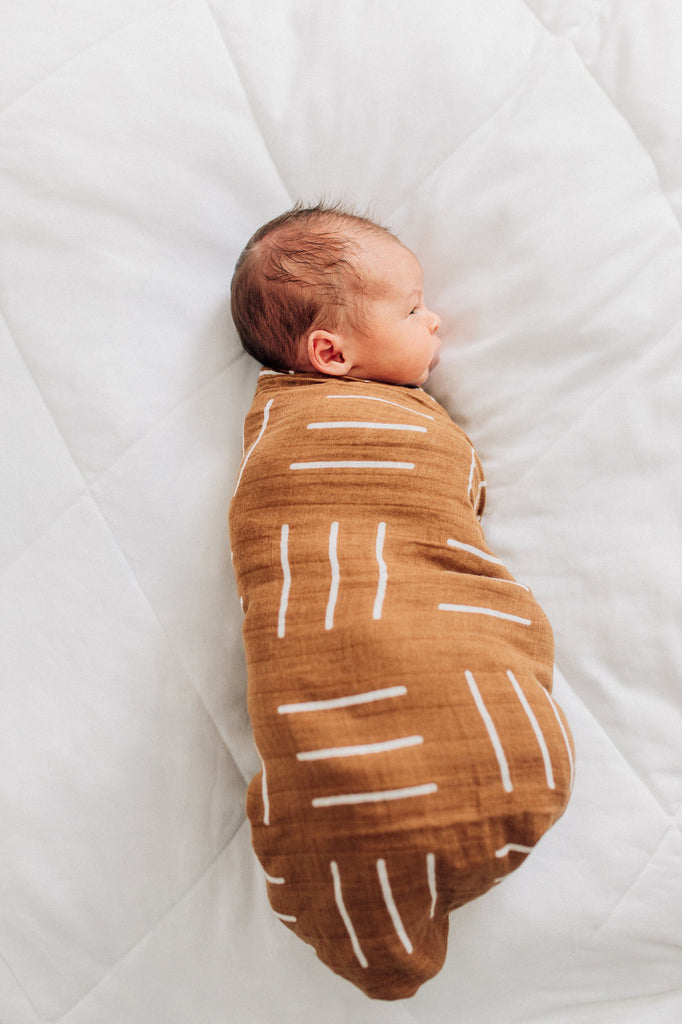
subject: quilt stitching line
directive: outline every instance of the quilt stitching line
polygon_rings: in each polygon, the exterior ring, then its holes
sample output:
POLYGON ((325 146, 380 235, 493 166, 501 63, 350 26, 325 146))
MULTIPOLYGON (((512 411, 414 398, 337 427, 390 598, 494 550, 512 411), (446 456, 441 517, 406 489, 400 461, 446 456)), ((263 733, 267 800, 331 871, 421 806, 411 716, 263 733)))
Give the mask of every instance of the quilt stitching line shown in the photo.
POLYGON ((91 50, 104 43, 118 34, 129 29, 134 25, 142 23, 146 20, 157 16, 163 11, 168 10, 185 2, 185 0, 172 0, 168 3, 165 3, 154 9, 131 19, 111 30, 97 39, 93 40, 50 70, 37 81, 29 85, 20 93, 12 98, 0 111, 0 122, 4 116, 15 104, 19 103, 35 89, 39 88, 43 84, 61 73, 63 69, 69 66, 91 50))
POLYGON ((18 355, 30 378, 55 430, 62 442, 64 450, 82 483, 83 488, 76 498, 65 507, 13 558, 3 568, 4 572, 26 555, 36 543, 49 532, 85 498, 89 497, 111 539, 113 547, 123 560, 148 608, 182 669, 191 687, 211 721, 222 744, 228 753, 240 777, 243 778, 243 774, 191 674, 171 640, 157 613, 125 554, 121 545, 104 513, 94 489, 99 481, 137 444, 141 442, 181 406, 209 386, 238 360, 247 357, 245 352, 238 352, 225 367, 164 413, 163 417, 157 419, 147 432, 139 437, 121 453, 114 462, 89 482, 74 457, 67 440, 35 377, 12 327, 0 298, 0 311, 18 355))
POLYGON ((428 183, 435 175, 439 173, 454 156, 458 152, 471 144, 473 140, 504 112, 506 108, 512 104, 527 85, 537 70, 550 60, 556 48, 562 48, 566 44, 548 32, 544 40, 532 54, 522 76, 512 90, 506 94, 503 100, 478 124, 441 157, 421 179, 408 187, 407 194, 397 199, 390 216, 394 216, 408 203, 414 202, 414 198, 428 183))
POLYGON ((181 399, 157 418, 149 428, 137 437, 115 457, 111 463, 88 480, 75 458, 61 429, 55 415, 50 407, 10 326, 0 301, 0 311, 19 356, 52 423, 76 472, 82 481, 83 489, 74 500, 64 507, 8 562, 3 567, 3 571, 7 570, 25 555, 47 533, 89 493, 99 508, 94 491, 97 486, 136 446, 144 441, 186 402, 194 399, 206 388, 210 386, 240 359, 247 356, 245 352, 238 353, 226 366, 181 399))
MULTIPOLYGON (((660 195, 671 212, 677 233, 682 237, 682 225, 667 193, 662 185, 659 172, 650 152, 638 134, 626 114, 615 102, 603 85, 587 66, 572 40, 566 37, 557 35, 546 28, 540 20, 536 18, 546 34, 546 40, 541 49, 529 63, 526 73, 512 92, 508 93, 502 103, 464 138, 462 139, 430 169, 420 181, 410 186, 408 190, 410 194, 419 192, 447 163, 458 151, 469 144, 489 123, 495 119, 526 85, 532 73, 546 61, 555 50, 570 50, 575 56, 577 62, 594 86, 607 101, 615 114, 626 126, 636 146, 646 157, 659 187, 660 195)), ((409 196, 399 197, 393 208, 392 216, 396 215, 410 200, 409 196)), ((520 0, 526 7, 525 0, 520 0)))
MULTIPOLYGON (((84 498, 89 499, 106 529, 115 551, 124 563, 138 591, 164 638, 183 673, 188 684, 213 727, 220 745, 225 751, 233 765, 236 775, 243 780, 243 774, 218 726, 214 716, 206 704, 200 691, 190 671, 176 648, 124 552, 95 495, 85 479, 61 431, 27 362, 0 302, 0 310, 18 354, 29 375, 42 402, 62 441, 70 459, 83 484, 84 491, 65 509, 21 551, 19 555, 11 561, 10 565, 20 558, 47 532, 84 498)), ((37 1012, 30 995, 19 981, 11 967, 7 964, 8 969, 33 1008, 37 1012)), ((245 820, 242 814, 242 821, 220 852, 225 849, 245 820)), ((89 988, 82 998, 88 995, 93 988, 89 988)), ((244 792, 247 785, 244 780, 244 792)), ((65 1012, 71 1012, 72 1006, 65 1012)), ((241 353, 235 358, 241 358, 241 353)), ((7 963, 3 955, 3 962, 7 963)))
POLYGON ((289 203, 293 202, 294 193, 285 180, 284 176, 274 156, 262 125, 256 114, 256 110, 250 93, 246 86, 244 77, 222 32, 209 0, 202 0, 219 39, 229 59, 241 88, 250 113, 256 126, 273 168, 289 199, 289 203))
POLYGON ((221 377, 233 368, 238 361, 247 356, 246 351, 239 351, 230 359, 226 365, 185 395, 155 418, 149 427, 136 437, 104 468, 96 473, 90 480, 89 487, 94 487, 103 479, 125 458, 140 444, 146 440, 184 405, 196 399, 203 391, 211 386, 221 377))
POLYGON ((16 986, 17 990, 20 992, 36 1015, 36 1024, 37 1024, 40 1018, 37 1010, 29 994, 24 987, 22 983, 10 964, 2 951, 0 951, 0 960, 16 986))
MULTIPOLYGON (((598 8, 582 23, 572 33, 560 36, 547 27, 542 20, 530 7, 526 0, 520 0, 532 15, 533 14, 548 33, 558 39, 564 39, 571 46, 584 69, 601 93, 611 106, 614 112, 628 127, 639 149, 646 155, 659 187, 660 194, 670 209, 679 232, 682 236, 682 221, 680 213, 675 209, 667 190, 663 184, 659 168, 651 152, 639 134, 626 109, 620 105, 582 55, 575 40, 586 34, 600 18, 608 19, 608 24, 612 21, 615 11, 612 0, 602 0, 598 8)), ((600 47, 608 29, 601 32, 599 38, 600 47)))
MULTIPOLYGON (((167 643, 167 649, 171 651, 182 671, 190 687, 211 723, 221 746, 224 747, 239 777, 243 779, 242 773, 220 729, 214 716, 208 707, 199 688, 196 683, 190 670, 175 645, 127 557, 103 511, 93 494, 92 501, 107 532, 112 539, 116 550, 125 564, 145 605, 151 613, 154 620, 167 643)), ((247 787, 244 781, 244 793, 247 787)))
POLYGON ((61 1015, 60 1020, 68 1014, 70 1014, 104 984, 114 971, 140 947, 146 940, 201 883, 207 874, 211 871, 244 826, 245 818, 235 830, 233 834, 220 849, 211 860, 191 882, 183 893, 167 907, 163 911, 160 915, 131 946, 122 953, 115 963, 111 964, 103 975, 86 991, 61 1015))
MULTIPOLYGON (((670 210, 679 234, 682 238, 682 224, 680 213, 675 209, 668 192, 663 183, 659 167, 650 150, 642 138, 626 110, 618 104, 605 85, 583 60, 575 44, 571 42, 587 72, 611 105, 614 111, 627 125, 633 138, 636 142, 638 147, 646 156, 657 182, 661 196, 670 210)), ((614 6, 610 3, 612 14, 614 6)), ((602 34, 600 41, 604 38, 602 34)))
MULTIPOLYGON (((582 953, 589 950, 595 943, 597 939, 622 904, 633 890, 644 873, 653 862, 662 846, 672 831, 679 830, 676 822, 672 822, 661 836, 655 847, 627 886, 619 895, 616 901, 606 914, 603 920, 593 928, 590 935, 575 948, 566 954, 562 961, 561 965, 552 965, 542 978, 542 985, 545 986, 550 978, 559 977, 566 972, 582 953)), ((533 991, 527 997, 520 1009, 519 1024, 526 1019, 525 1015, 535 994, 533 991)))
MULTIPOLYGON (((551 55, 549 51, 556 45, 562 45, 562 41, 546 30, 546 39, 539 44, 539 49, 532 52, 518 82, 510 92, 506 93, 503 100, 485 118, 443 155, 433 167, 425 173, 421 180, 410 185, 407 190, 409 195, 418 192, 429 179, 462 147, 468 144, 470 139, 474 137, 508 105, 525 86, 538 65, 542 65, 551 55)), ((251 97, 244 83, 244 79, 225 38, 216 20, 209 0, 204 0, 209 10, 219 36, 229 56, 243 90, 255 123, 258 127, 262 140, 277 174, 289 197, 292 202, 294 193, 285 180, 268 143, 265 131, 257 116, 251 97)), ((393 209, 394 214, 408 201, 408 195, 398 198, 393 209)))
MULTIPOLYGON (((585 19, 571 31, 579 34, 589 29, 594 22, 599 19, 604 8, 611 0, 599 0, 598 4, 591 14, 587 15, 585 19)), ((559 34, 552 29, 544 22, 542 18, 531 6, 527 0, 520 0, 528 11, 542 26, 548 33, 558 38, 559 34)))
POLYGON ((612 750, 617 754, 621 763, 626 766, 631 775, 636 778, 650 797, 651 801, 670 822, 675 822, 676 811, 670 810, 665 807, 650 786, 636 770, 599 719, 569 681, 569 677, 561 665, 560 658, 555 653, 555 664, 569 689, 573 700, 580 704, 581 708, 607 742, 612 750))
POLYGON ((581 408, 579 415, 568 424, 565 430, 556 436, 542 452, 532 465, 526 468, 518 479, 500 488, 500 495, 512 491, 522 483, 548 457, 555 447, 563 441, 575 429, 610 392, 622 384, 627 378, 633 374, 642 362, 651 357, 652 353, 665 344, 669 338, 682 324, 682 316, 679 316, 665 332, 656 336, 656 340, 649 344, 644 350, 640 347, 622 364, 620 369, 607 385, 595 395, 589 403, 581 408))
POLYGON ((89 490, 87 482, 71 451, 64 435, 36 380, 31 367, 27 361, 23 350, 17 339, 16 333, 13 329, 7 314, 0 293, 0 313, 7 328, 7 332, 13 343, 18 356, 28 375, 35 389, 37 395, 51 422, 76 473, 80 478, 83 488, 78 497, 51 519, 50 523, 45 527, 15 556, 8 563, 3 566, 3 572, 7 570, 29 550, 59 519, 78 503, 89 490))
MULTIPOLYGON (((246 790, 246 783, 243 774, 218 726, 214 716, 206 704, 203 697, 183 659, 172 642, 168 633, 117 540, 107 520, 93 495, 89 495, 93 505, 111 538, 117 553, 124 562, 146 607, 147 607, 184 675, 187 683, 213 728, 220 746, 224 749, 233 767, 235 773, 243 782, 242 800, 235 802, 234 811, 238 810, 241 802, 241 819, 228 839, 212 859, 202 870, 200 875, 191 881, 183 892, 140 937, 130 949, 135 948, 195 886, 230 844, 245 821, 245 813, 243 801, 246 790)), ((69 1013, 100 984, 129 953, 127 949, 100 979, 83 993, 75 1003, 67 1008, 62 1015, 69 1013)), ((8 964, 8 969, 34 1010, 38 1013, 31 997, 8 964)), ((6 963, 4 955, 2 959, 6 963)))
POLYGON ((239 778, 244 781, 243 794, 246 790, 246 782, 243 778, 242 772, 227 742, 220 729, 215 717, 207 705, 202 693, 184 659, 178 650, 133 568, 125 554, 124 550, 99 504, 93 494, 92 499, 100 518, 113 542, 116 550, 126 565, 140 595, 166 641, 168 648, 173 654, 182 670, 185 677, 203 710, 212 725, 220 744, 225 750, 239 778))
MULTIPOLYGON (((554 661, 572 695, 613 749, 617 752, 621 761, 643 785, 653 801, 669 820, 652 851, 646 857, 627 886, 619 892, 615 902, 610 908, 601 922, 595 925, 586 939, 582 939, 577 947, 566 953, 560 965, 551 965, 542 978, 541 984, 545 985, 549 978, 562 975, 580 954, 591 946, 630 893, 656 856, 660 848, 672 831, 682 833, 682 829, 673 814, 665 810, 639 774, 637 773, 588 706, 573 689, 558 660, 554 661)), ((530 1007, 539 983, 538 981, 533 992, 529 993, 520 1008, 517 1018, 518 1024, 526 1020, 526 1012, 530 1007)))

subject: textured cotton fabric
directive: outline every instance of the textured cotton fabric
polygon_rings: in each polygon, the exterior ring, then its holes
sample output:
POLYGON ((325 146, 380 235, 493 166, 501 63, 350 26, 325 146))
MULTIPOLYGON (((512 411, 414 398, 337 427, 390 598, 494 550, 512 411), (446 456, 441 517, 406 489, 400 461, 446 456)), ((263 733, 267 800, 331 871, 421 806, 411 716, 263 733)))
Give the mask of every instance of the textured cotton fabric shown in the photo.
POLYGON ((488 548, 479 520, 486 500, 483 471, 470 440, 424 390, 313 374, 282 374, 264 370, 245 424, 244 456, 230 510, 231 545, 244 616, 243 632, 249 675, 249 708, 262 768, 249 787, 247 808, 255 851, 266 874, 272 909, 334 970, 377 999, 408 997, 443 965, 450 911, 480 895, 518 866, 566 806, 573 778, 572 739, 562 712, 552 698, 553 638, 549 623, 527 587, 516 581, 488 548))

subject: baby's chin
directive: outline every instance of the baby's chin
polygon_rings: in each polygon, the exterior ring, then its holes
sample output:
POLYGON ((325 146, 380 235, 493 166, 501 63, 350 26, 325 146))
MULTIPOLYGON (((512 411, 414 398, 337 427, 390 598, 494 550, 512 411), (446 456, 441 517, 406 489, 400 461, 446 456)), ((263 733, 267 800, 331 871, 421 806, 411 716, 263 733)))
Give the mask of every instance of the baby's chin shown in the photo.
POLYGON ((414 382, 415 385, 420 386, 424 384, 427 380, 430 374, 435 368, 439 362, 439 356, 437 353, 427 369, 423 373, 419 379, 414 382))

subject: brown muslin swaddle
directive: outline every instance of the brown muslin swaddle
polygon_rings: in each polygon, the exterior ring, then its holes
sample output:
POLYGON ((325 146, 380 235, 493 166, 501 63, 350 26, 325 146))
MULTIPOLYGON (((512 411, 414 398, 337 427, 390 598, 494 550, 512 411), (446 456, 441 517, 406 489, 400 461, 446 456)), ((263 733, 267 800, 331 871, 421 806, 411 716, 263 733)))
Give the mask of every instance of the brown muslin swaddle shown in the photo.
POLYGON ((551 696, 553 647, 551 627, 528 588, 516 582, 486 545, 479 519, 485 492, 481 466, 468 438, 424 390, 313 374, 262 372, 245 427, 245 452, 229 513, 233 562, 244 613, 243 633, 249 677, 249 710, 262 769, 250 783, 247 806, 254 848, 266 875, 270 901, 275 913, 333 969, 376 999, 407 998, 443 965, 450 911, 480 895, 517 866, 566 807, 573 778, 572 739, 562 712, 551 696))

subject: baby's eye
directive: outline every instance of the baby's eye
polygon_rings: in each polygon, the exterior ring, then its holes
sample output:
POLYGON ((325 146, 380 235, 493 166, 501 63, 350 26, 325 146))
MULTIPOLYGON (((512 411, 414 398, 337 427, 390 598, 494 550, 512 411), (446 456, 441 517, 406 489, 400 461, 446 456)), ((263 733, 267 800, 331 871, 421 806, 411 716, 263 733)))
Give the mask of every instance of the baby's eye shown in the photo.
POLYGON ((409 315, 412 315, 417 312, 418 308, 419 307, 415 307, 412 309, 411 310, 409 315))

